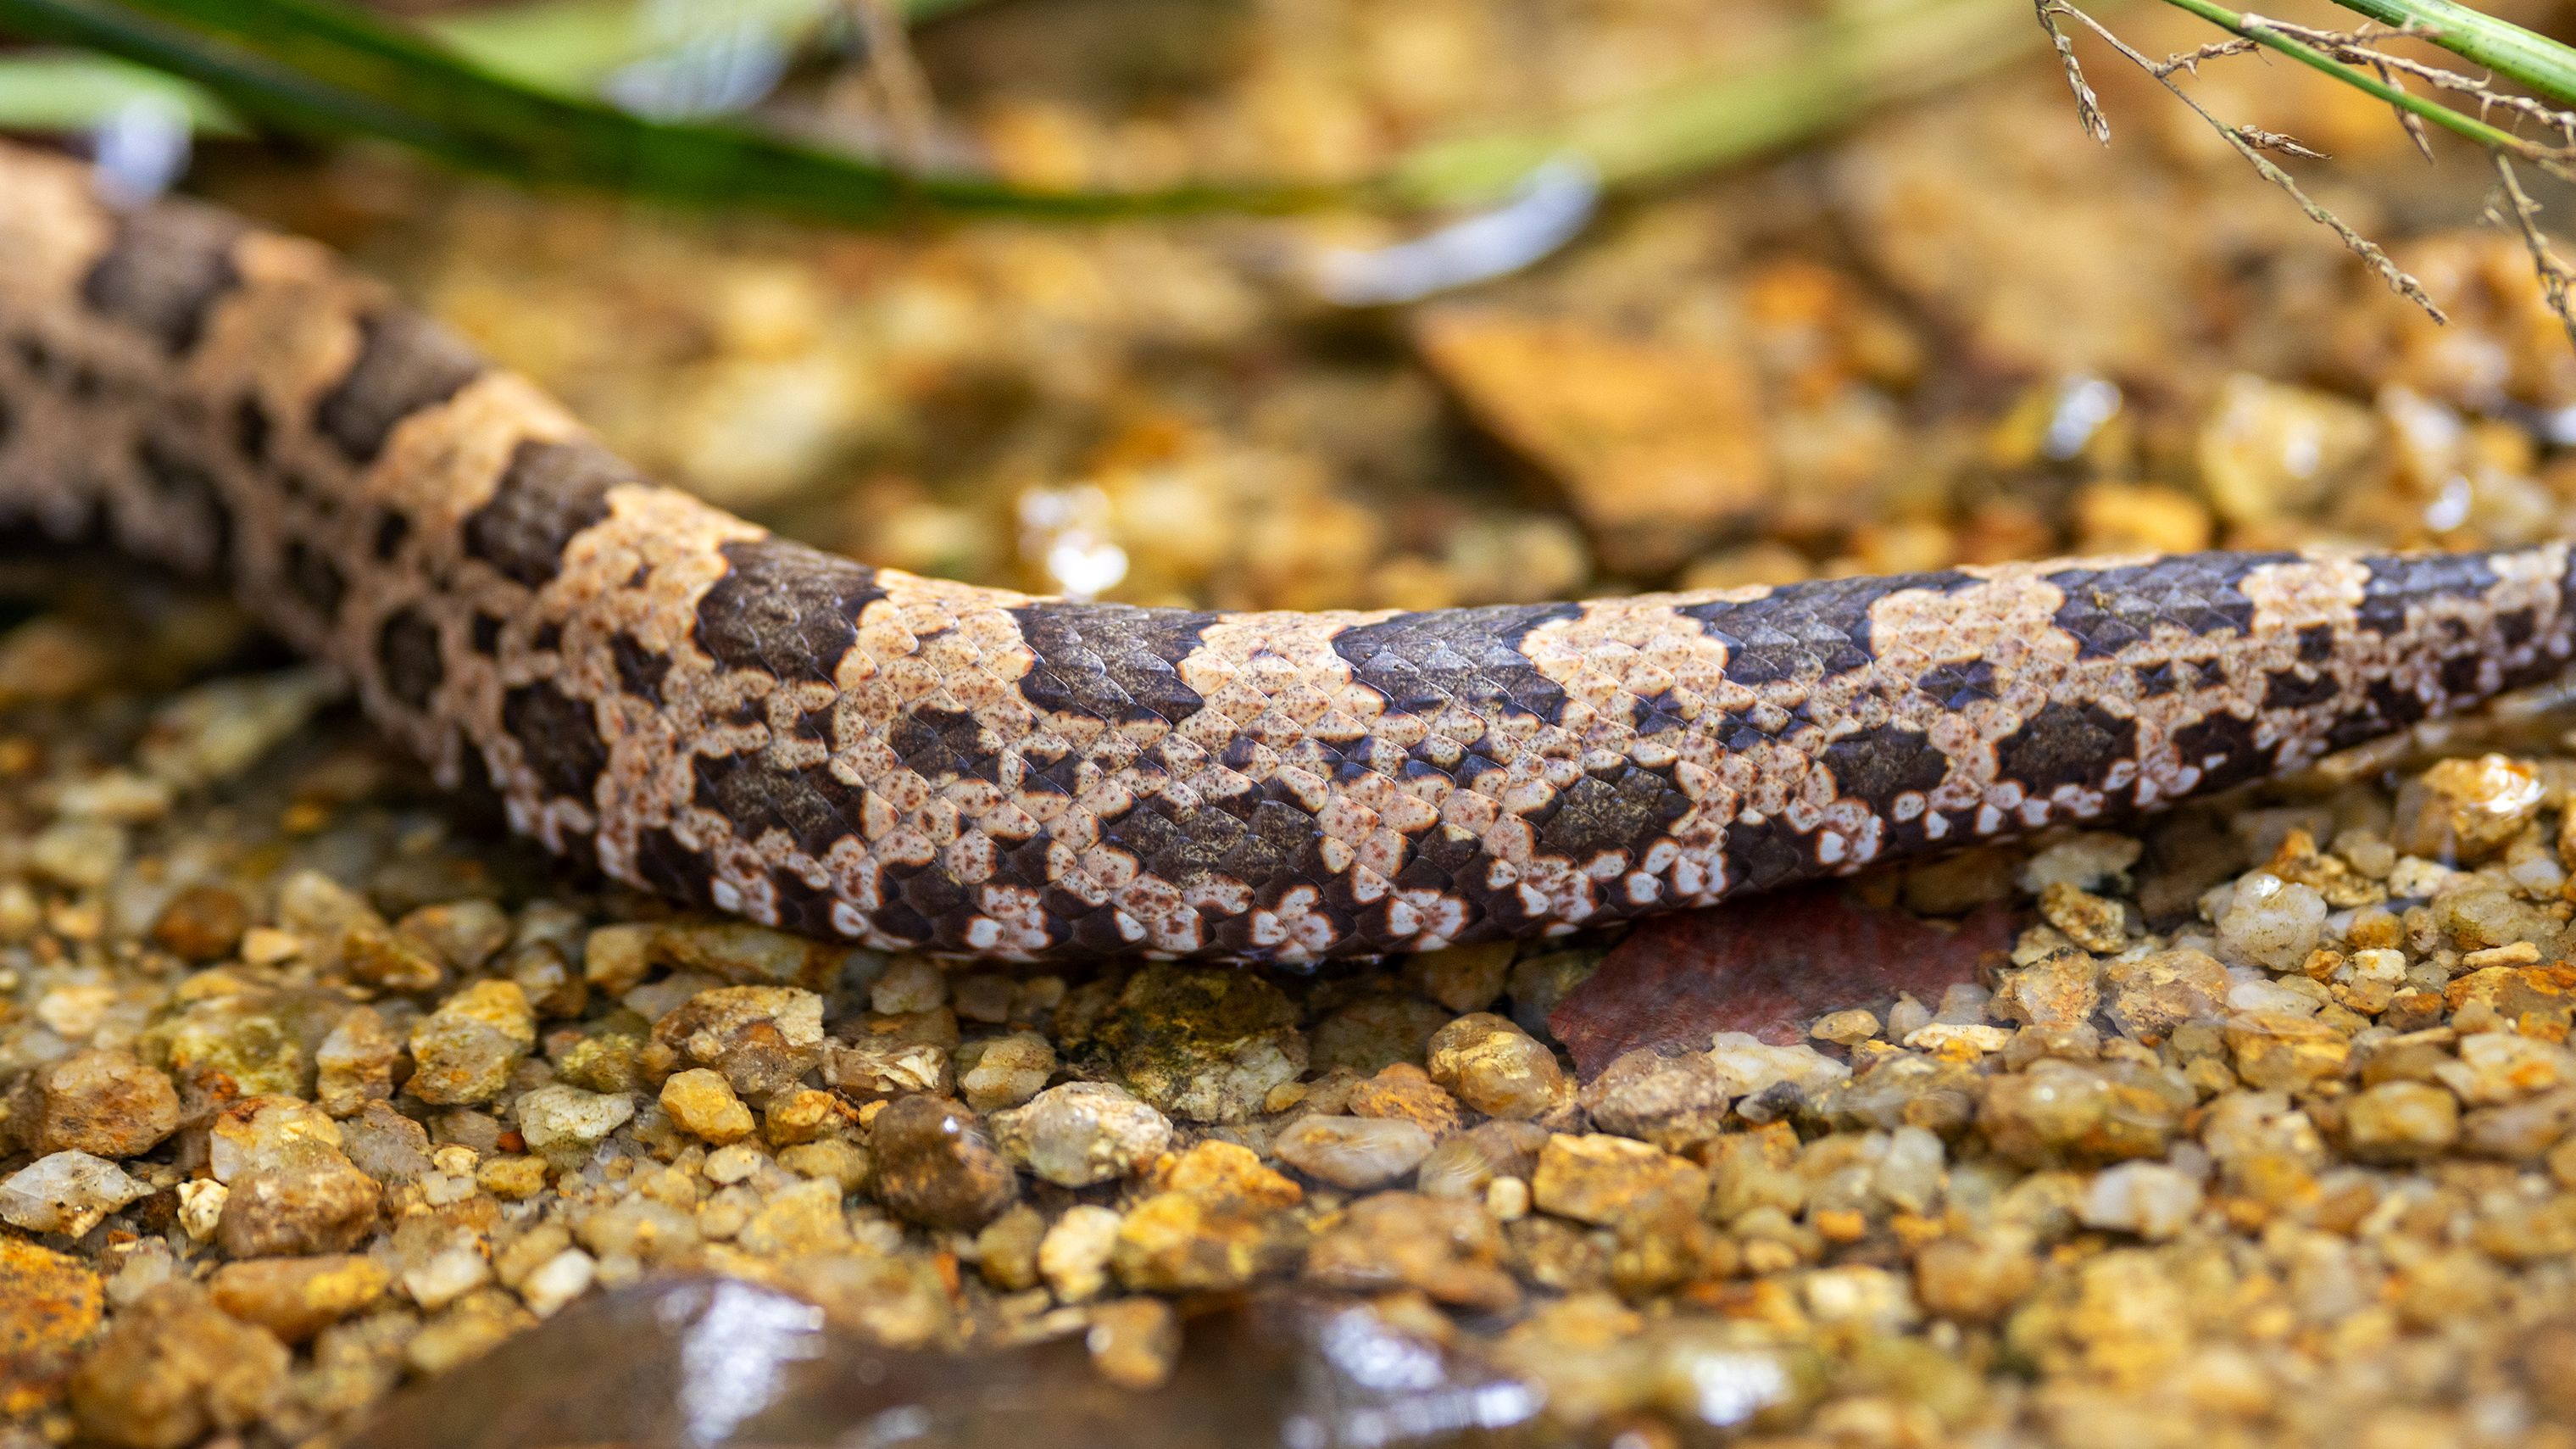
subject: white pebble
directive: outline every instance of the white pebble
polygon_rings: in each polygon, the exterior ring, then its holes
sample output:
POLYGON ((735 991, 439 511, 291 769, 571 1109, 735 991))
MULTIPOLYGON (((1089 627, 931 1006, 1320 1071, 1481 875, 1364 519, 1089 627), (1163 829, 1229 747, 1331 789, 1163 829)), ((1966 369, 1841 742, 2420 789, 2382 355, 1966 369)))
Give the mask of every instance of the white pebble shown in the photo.
POLYGON ((0 1182, 0 1219, 31 1232, 57 1232, 76 1237, 87 1232, 110 1213, 149 1193, 152 1189, 126 1174, 115 1163, 82 1151, 65 1150, 41 1158, 0 1182))
POLYGON ((2243 876, 2217 925, 2221 943, 2232 957, 2278 971, 2297 969, 2318 945, 2328 911, 2324 899, 2313 887, 2285 882, 2263 871, 2243 876))
POLYGON ((1349 1191, 1375 1188, 1412 1172, 1430 1152, 1434 1142, 1419 1124, 1400 1119, 1312 1115, 1298 1119, 1278 1134, 1273 1147, 1278 1157, 1309 1176, 1349 1191))
POLYGON ((1098 1293, 1106 1283, 1106 1272, 1123 1219, 1115 1210, 1091 1204, 1079 1204, 1071 1208, 1043 1235, 1038 1252, 1038 1270, 1061 1303, 1076 1303, 1098 1293))
POLYGON ((2159 1162, 2133 1161, 2112 1166, 2095 1177, 2078 1209, 2078 1218, 2089 1227, 2130 1232, 2154 1240, 2170 1239, 2186 1227, 2202 1202, 2201 1183, 2171 1166, 2159 1162))
POLYGON ((529 1273, 519 1286, 519 1294, 528 1307, 540 1317, 548 1317, 587 1290, 597 1274, 597 1263, 589 1254, 577 1248, 567 1248, 529 1273))

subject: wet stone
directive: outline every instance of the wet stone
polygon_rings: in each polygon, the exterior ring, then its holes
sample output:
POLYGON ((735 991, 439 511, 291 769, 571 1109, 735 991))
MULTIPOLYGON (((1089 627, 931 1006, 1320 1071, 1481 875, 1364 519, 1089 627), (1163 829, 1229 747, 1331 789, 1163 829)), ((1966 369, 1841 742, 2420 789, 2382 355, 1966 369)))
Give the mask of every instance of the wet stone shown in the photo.
POLYGON ((1044 1089, 1057 1067, 1056 1053, 1043 1035, 1033 1032, 1017 1032, 970 1045, 958 1054, 962 1069, 958 1078, 959 1093, 971 1107, 987 1112, 1023 1104, 1044 1089))
POLYGON ((1636 1138, 1673 1153, 1719 1134, 1731 1103, 1726 1080, 1706 1053, 1671 1047, 1650 1047, 1629 1051, 1613 1061, 1582 1090, 1581 1102, 1596 1127, 1606 1132, 1636 1138))
POLYGON ((506 1087, 511 1069, 535 1045, 536 1021, 523 991, 514 982, 485 980, 468 985, 445 1000, 412 1031, 411 1045, 416 1068, 406 1087, 409 1094, 432 1105, 472 1104, 490 1100, 506 1087))
POLYGON ((1407 1192, 1388 1192, 1357 1201, 1339 1223, 1316 1239, 1307 1252, 1305 1277, 1322 1286, 1347 1292, 1380 1293, 1409 1287, 1437 1302, 1480 1312, 1510 1312, 1521 1303, 1520 1286, 1501 1265, 1505 1246, 1497 1224, 1476 1202, 1430 1198, 1407 1192))
POLYGON ((1067 1187, 1084 1187, 1133 1174, 1161 1154, 1172 1140, 1172 1124, 1162 1113, 1114 1085, 1076 1081, 1045 1090, 1019 1108, 998 1112, 993 1119, 994 1135, 1002 1149, 1041 1179, 1067 1187))
POLYGON ((974 1231, 997 1216, 1018 1198, 1018 1179, 1011 1165, 987 1135, 980 1117, 962 1104, 919 1095, 895 1100, 877 1114, 869 1138, 876 1162, 875 1193, 895 1215, 924 1226, 974 1231))
POLYGON ((70 1381, 70 1406, 84 1436, 123 1449, 181 1449, 213 1432, 240 1431, 258 1423, 276 1405, 285 1388, 290 1356, 285 1346, 266 1330, 228 1316, 196 1285, 174 1282, 153 1289, 117 1315, 107 1334, 77 1368, 70 1381))
POLYGON ((756 1124, 752 1113, 723 1075, 709 1068, 694 1068, 672 1074, 662 1085, 659 1098, 662 1108, 681 1129, 716 1145, 735 1142, 751 1135, 756 1124))
POLYGON ((1343 1104, 1352 1116, 1406 1121, 1420 1128, 1436 1140, 1460 1129, 1464 1122, 1459 1102, 1416 1065, 1396 1062, 1366 1080, 1353 1084, 1343 1104))
POLYGON ((1432 1036, 1426 1064, 1431 1077, 1468 1107, 1491 1116, 1519 1119, 1542 1117, 1572 1104, 1576 1091, 1552 1051, 1505 1018, 1484 1012, 1459 1018, 1432 1036))
POLYGON ((1270 1090, 1297 1079, 1308 1065, 1308 1048, 1294 1004, 1275 985, 1257 974, 1225 969, 1151 965, 1133 974, 1077 1047, 1077 1058, 1093 1059, 1140 1098, 1172 1116, 1196 1122, 1241 1122, 1258 1113, 1270 1090))
POLYGON ((96 1049, 78 1052, 44 1068, 39 1075, 40 1102, 34 1147, 40 1153, 76 1150, 107 1158, 129 1157, 151 1150, 178 1128, 181 1103, 167 1076, 122 1050, 96 1049))
POLYGON ((1294 1120, 1275 1137, 1273 1149, 1279 1158, 1310 1177, 1351 1191, 1380 1187, 1413 1172, 1434 1145, 1429 1134, 1416 1124, 1398 1119, 1309 1115, 1294 1120))
POLYGON ((384 1267, 364 1256, 333 1254, 309 1257, 252 1259, 224 1264, 207 1283, 215 1305, 233 1317, 256 1324, 290 1344, 306 1342, 323 1329, 374 1304, 391 1284, 384 1267))
POLYGON ((126 1174, 116 1164, 86 1152, 65 1149, 45 1156, 0 1180, 0 1219, 29 1232, 82 1236, 111 1213, 149 1194, 151 1188, 126 1174))

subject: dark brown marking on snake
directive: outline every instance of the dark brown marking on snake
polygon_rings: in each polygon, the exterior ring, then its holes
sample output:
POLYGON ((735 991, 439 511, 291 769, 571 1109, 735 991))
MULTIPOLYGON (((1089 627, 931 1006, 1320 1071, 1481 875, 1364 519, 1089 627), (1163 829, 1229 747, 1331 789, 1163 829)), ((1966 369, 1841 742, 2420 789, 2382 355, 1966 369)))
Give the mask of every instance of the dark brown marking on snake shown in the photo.
POLYGON ((2432 555, 2381 555, 2360 560, 2367 571, 2363 598, 2356 614, 2355 627, 2384 637, 2403 631, 2410 608, 2430 598, 2448 596, 2474 601, 2499 581, 2489 556, 2476 553, 2432 555))
POLYGON ((1916 688, 1940 703, 1943 708, 1956 711, 1978 702, 1996 698, 1994 667, 1984 658, 1940 663, 1925 671, 1916 681, 1916 688))
POLYGON ((695 757, 695 801, 732 821, 740 838, 757 841, 770 829, 782 830, 798 849, 818 858, 836 841, 857 832, 865 791, 839 780, 827 764, 807 767, 780 766, 764 748, 731 755, 695 757))
POLYGON ((1354 678, 1383 696, 1390 711, 1430 715, 1453 703, 1489 719, 1513 713, 1556 724, 1566 701, 1562 687, 1545 676, 1520 649, 1523 638, 1542 624, 1580 617, 1580 605, 1557 603, 1403 613, 1376 623, 1343 628, 1332 637, 1332 650, 1350 665, 1354 678))
POLYGON ((388 616, 379 630, 376 653, 387 689, 408 708, 417 711, 427 709, 445 677, 438 625, 414 607, 407 605, 388 616))
POLYGON ((606 767, 608 754, 590 704, 567 696, 550 682, 542 680, 505 691, 502 706, 503 727, 517 742, 530 770, 550 793, 587 803, 592 800, 596 781, 606 767))
POLYGON ((1002 763, 997 746, 972 713, 918 706, 905 712, 890 728, 886 741, 910 768, 935 784, 966 778, 999 784, 1002 763))
POLYGON ((1009 611, 1037 660, 1018 686, 1023 696, 1039 710, 1081 715, 1115 724, 1151 719, 1178 721, 1200 710, 1203 700, 1181 680, 1176 668, 1200 643, 1205 627, 1219 616, 1184 610, 1052 602, 1009 611))
POLYGON ((1675 612, 1697 620, 1728 649, 1727 675, 1736 684, 1760 685, 1810 677, 1830 678, 1867 667, 1874 659, 1870 635, 1870 609, 1895 593, 1916 591, 1950 594, 1978 583, 1974 576, 1952 570, 1931 573, 1824 580, 1781 587, 1762 597, 1745 601, 1717 601, 1683 606, 1675 612))
POLYGON ((2301 710, 2332 700, 2340 693, 2340 686, 2332 675, 2303 668, 2274 670, 2266 674, 2262 706, 2266 710, 2301 710))
POLYGON ((326 553, 302 539, 289 540, 284 553, 284 581, 290 591, 316 616, 326 622, 336 620, 347 586, 344 572, 326 553))
POLYGON ((2181 763, 2202 771, 2199 789, 2206 792, 2249 781, 2268 773, 2273 764, 2272 755, 2257 743, 2257 724, 2252 718, 2222 710, 2174 731, 2173 739, 2181 763))
POLYGON ((80 292, 87 306, 101 315, 148 333, 169 353, 182 356, 195 348, 214 304, 241 282, 232 251, 247 229, 238 219, 202 206, 176 203, 127 212, 119 220, 114 241, 84 277, 80 292))
POLYGON ((233 434, 235 450, 244 461, 255 465, 267 462, 273 426, 268 412, 256 396, 246 393, 236 402, 233 418, 233 434))
POLYGON ((2136 720, 2115 716, 2091 701, 2071 705, 2054 699, 2029 717, 2018 730, 1996 742, 1998 778, 2022 783, 2027 796, 2044 798, 2065 785, 2100 788, 2112 765, 2135 754, 2136 720))
POLYGON ((1924 733, 1887 722, 1844 737, 1826 745, 1818 758, 1833 777, 1839 794, 1864 801, 1876 811, 1885 814, 1900 795, 1929 793, 1941 784, 1949 772, 1949 759, 1924 733))
POLYGON ((373 556, 378 563, 389 563, 394 561, 411 530, 410 519, 398 510, 388 508, 381 511, 372 543, 373 556))
POLYGON ((2321 663, 2332 657, 2336 632, 2331 625, 2317 624, 2298 630, 2297 658, 2303 663, 2312 664, 2321 663))
POLYGON ((565 443, 521 440, 488 500, 463 520, 463 551, 526 588, 539 588, 557 576, 563 552, 575 536, 608 517, 607 493, 616 486, 637 481, 633 470, 603 448, 586 441, 565 443))
POLYGON ((2290 553, 2211 553, 2165 556, 2140 565, 2066 569, 2043 576, 2064 598, 2052 621, 2078 643, 2078 658, 2108 658, 2149 639, 2160 625, 2205 637, 2231 632, 2241 636, 2251 628, 2255 605, 2239 587, 2260 566, 2296 559, 2290 553))
POLYGON ((1536 835, 1539 847, 1549 853, 1585 863, 1608 853, 1632 857, 1640 842, 1654 839, 1689 811, 1690 801, 1664 773, 1629 764, 1607 778, 1585 775, 1557 793, 1536 835))
POLYGON ((831 554, 772 537, 722 544, 720 552, 730 565, 728 573, 704 594, 695 612, 699 645, 721 668, 757 670, 783 680, 832 681, 834 668, 856 638, 855 621, 868 604, 886 596, 872 569, 831 554))
POLYGON ((460 339, 440 325, 409 312, 391 311, 365 317, 359 322, 360 346, 356 361, 345 376, 315 404, 314 426, 355 463, 372 463, 397 427, 415 412, 447 401, 483 372, 484 364, 460 339))
POLYGON ((197 524, 191 532, 202 543, 202 558, 184 561, 191 566, 218 573, 230 566, 233 531, 233 515, 213 474, 195 460, 147 435, 136 447, 136 465, 163 499, 194 512, 197 524))
POLYGON ((477 610, 470 623, 469 637, 473 650, 487 657, 496 657, 505 621, 494 615, 477 610))
POLYGON ((714 873, 712 862, 706 852, 690 846, 669 828, 658 826, 638 830, 634 856, 634 870, 647 885, 674 897, 700 905, 709 904, 714 873))
POLYGON ((816 886, 800 874, 784 869, 774 869, 769 873, 776 926, 782 929, 816 937, 830 938, 839 932, 831 910, 837 898, 827 886, 816 886))
POLYGON ((671 667, 670 656, 647 649, 629 631, 619 630, 610 639, 611 656, 625 692, 659 707, 663 704, 662 684, 671 667))

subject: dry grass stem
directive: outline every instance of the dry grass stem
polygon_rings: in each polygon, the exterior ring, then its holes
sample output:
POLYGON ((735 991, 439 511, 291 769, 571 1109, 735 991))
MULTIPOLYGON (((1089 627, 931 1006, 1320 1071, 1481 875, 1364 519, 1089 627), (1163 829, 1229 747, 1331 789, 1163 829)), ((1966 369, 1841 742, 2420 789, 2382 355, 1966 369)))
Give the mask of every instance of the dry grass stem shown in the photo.
POLYGON ((2556 130, 2564 146, 2576 146, 2576 112, 2555 108, 2535 98, 2499 91, 2487 80, 2375 49, 2374 41, 2413 35, 2412 30, 2371 27, 2350 33, 2321 30, 2284 21, 2248 16, 2246 21, 2313 46, 2342 62, 2371 65, 2386 81, 2399 74, 2444 91, 2471 96, 2478 101, 2481 114, 2499 109, 2556 130))
POLYGON ((2247 143, 2260 149, 2302 159, 2328 160, 2327 153, 2316 150, 2283 133, 2273 132, 2249 125, 2235 126, 2236 135, 2247 143))
POLYGON ((910 45, 903 15, 893 0, 844 0, 845 15, 866 46, 865 81, 884 123, 889 160, 916 170, 929 164, 935 117, 934 105, 926 77, 910 45))
POLYGON ((2035 0, 2037 20, 2048 35, 2059 58, 2072 93, 2080 125, 2098 143, 2107 147, 2112 139, 2108 119, 2100 109, 2097 96, 2086 80, 2069 38, 2056 23, 2056 13, 2073 13, 2059 0, 2035 0))
POLYGON ((2559 257, 2538 225, 2539 206, 2523 189, 2508 157, 2501 152, 2492 152, 2492 158, 2503 196, 2511 209, 2513 227, 2519 232, 2542 286, 2546 302, 2562 324, 2572 346, 2576 346, 2576 314, 2571 314, 2569 299, 2571 281, 2576 281, 2576 273, 2559 257))
MULTIPOLYGON (((2062 0, 2041 0, 2043 13, 2052 11, 2080 22, 2112 48, 2155 79, 2208 124, 2266 180, 2287 193, 2311 220, 2331 231, 2392 290, 2410 300, 2438 323, 2447 323, 2448 318, 2415 277, 2397 265, 2386 252, 2310 196, 2240 128, 2218 119, 2173 78, 2176 71, 2194 69, 2194 64, 2169 62, 2161 65, 2135 49, 2087 13, 2062 0)), ((2070 50, 2062 51, 2071 70, 2075 66, 2070 50)), ((2195 60, 2215 57, 2196 53, 2195 60)))

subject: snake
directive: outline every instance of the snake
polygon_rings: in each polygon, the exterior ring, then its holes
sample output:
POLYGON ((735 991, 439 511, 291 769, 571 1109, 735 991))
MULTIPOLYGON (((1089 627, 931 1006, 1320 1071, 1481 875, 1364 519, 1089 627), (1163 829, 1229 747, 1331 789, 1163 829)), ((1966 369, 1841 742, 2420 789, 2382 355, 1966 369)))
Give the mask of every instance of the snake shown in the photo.
POLYGON ((638 474, 546 395, 314 244, 185 197, 120 205, 67 156, 0 148, 0 522, 52 540, 99 541, 152 565, 227 584, 267 628, 348 677, 369 717, 451 789, 496 797, 512 829, 607 878, 772 927, 874 949, 1016 962, 1128 956, 1293 965, 1563 934, 2055 826, 2112 822, 2286 770, 2562 672, 2576 643, 2576 553, 2565 540, 2471 552, 2203 551, 2051 560, 1568 602, 1409 610, 1223 612, 1068 600, 878 569, 784 538, 638 474))

